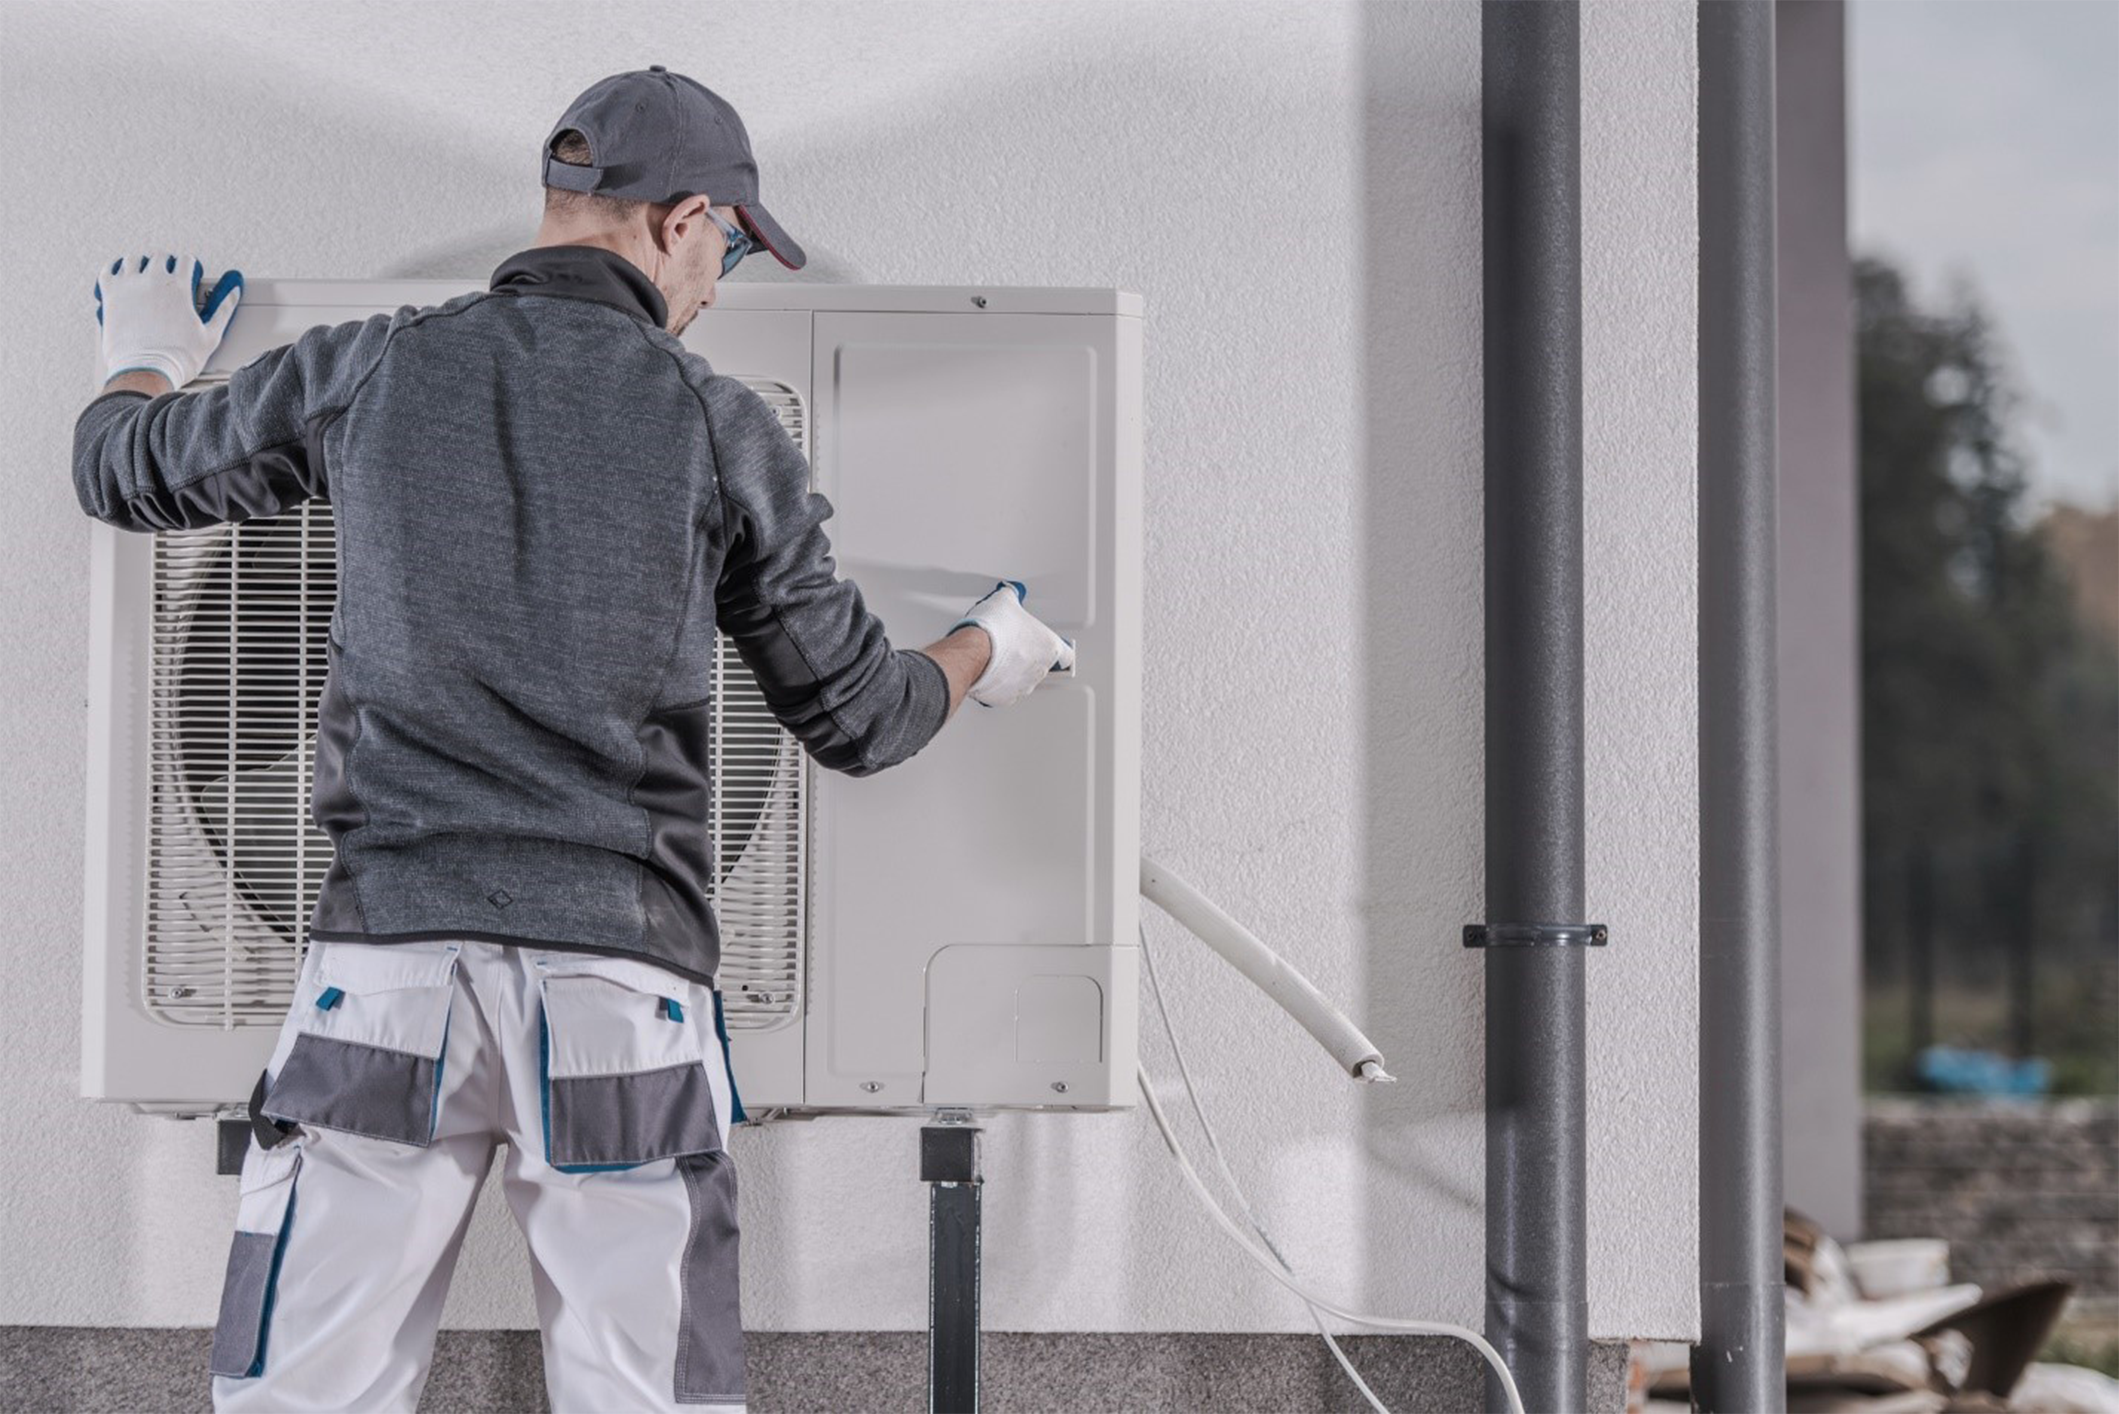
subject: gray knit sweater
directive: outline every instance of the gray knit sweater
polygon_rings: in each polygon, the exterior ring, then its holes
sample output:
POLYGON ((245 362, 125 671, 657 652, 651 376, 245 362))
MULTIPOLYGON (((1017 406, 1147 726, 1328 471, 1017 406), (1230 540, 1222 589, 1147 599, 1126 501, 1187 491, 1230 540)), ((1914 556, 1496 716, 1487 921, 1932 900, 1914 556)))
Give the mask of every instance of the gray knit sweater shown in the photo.
POLYGON ((489 291, 308 332, 199 394, 105 394, 76 422, 73 479, 85 512, 138 532, 275 515, 314 495, 333 505, 340 580, 320 709, 312 814, 336 847, 309 925, 314 937, 382 943, 444 937, 641 956, 698 980, 711 980, 720 956, 708 840, 710 667, 715 629, 729 634, 775 715, 820 765, 858 777, 906 761, 941 728, 947 681, 933 658, 893 646, 854 583, 838 578, 823 524, 834 508, 809 487, 808 466, 764 400, 668 335, 661 292, 627 260, 586 246, 523 251, 498 268, 489 291))

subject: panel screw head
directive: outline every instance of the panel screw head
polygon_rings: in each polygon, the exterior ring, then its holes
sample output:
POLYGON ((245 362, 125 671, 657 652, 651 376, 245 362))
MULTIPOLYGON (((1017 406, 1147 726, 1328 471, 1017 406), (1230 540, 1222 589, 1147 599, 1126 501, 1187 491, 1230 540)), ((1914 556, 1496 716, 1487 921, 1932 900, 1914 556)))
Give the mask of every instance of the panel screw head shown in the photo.
POLYGON ((986 307, 988 302, 986 297, 976 295, 971 298, 974 306, 982 309, 986 307))
POLYGON ((1050 1088, 1055 1092, 1065 1094, 1069 1088, 1066 1081, 1053 1081, 1050 1088))
POLYGON ((879 1091, 883 1088, 883 1083, 871 1080, 861 1083, 859 1088, 864 1092, 873 1094, 879 1091))

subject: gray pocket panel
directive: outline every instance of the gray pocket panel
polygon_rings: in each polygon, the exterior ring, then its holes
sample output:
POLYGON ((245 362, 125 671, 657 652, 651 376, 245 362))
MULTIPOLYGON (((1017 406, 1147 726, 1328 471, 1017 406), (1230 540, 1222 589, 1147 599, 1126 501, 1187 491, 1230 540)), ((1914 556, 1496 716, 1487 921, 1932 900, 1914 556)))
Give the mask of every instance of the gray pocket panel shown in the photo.
POLYGON ((279 1073, 272 1079, 264 1109, 268 1117, 425 1147, 432 1137, 439 1078, 438 1061, 411 1054, 305 1032, 298 1035, 279 1073))
POLYGON ((265 1319, 279 1238, 274 1234, 238 1231, 233 1235, 208 1367, 211 1374, 239 1378, 255 1375, 261 1362, 265 1319))
POLYGON ((681 1304, 673 1395, 679 1404, 742 1403, 745 1399, 745 1351, 740 1306, 736 1170, 731 1156, 724 1151, 681 1157, 676 1164, 684 1179, 690 1207, 690 1226, 680 1268, 681 1304))
POLYGON ((548 1126, 548 1162, 563 1168, 638 1164, 676 1155, 708 1152, 721 1148, 714 1096, 707 1071, 701 1062, 693 1061, 657 1070, 617 1075, 550 1079, 548 1126))

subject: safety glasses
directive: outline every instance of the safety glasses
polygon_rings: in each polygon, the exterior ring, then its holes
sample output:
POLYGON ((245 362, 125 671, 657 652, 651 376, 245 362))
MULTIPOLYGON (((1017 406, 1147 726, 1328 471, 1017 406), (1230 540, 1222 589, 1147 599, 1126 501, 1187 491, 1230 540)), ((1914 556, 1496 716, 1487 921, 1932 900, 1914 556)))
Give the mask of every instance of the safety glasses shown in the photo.
POLYGON ((725 278, 744 257, 758 247, 748 233, 730 224, 709 208, 707 213, 724 235, 727 247, 723 257, 721 275, 725 278))

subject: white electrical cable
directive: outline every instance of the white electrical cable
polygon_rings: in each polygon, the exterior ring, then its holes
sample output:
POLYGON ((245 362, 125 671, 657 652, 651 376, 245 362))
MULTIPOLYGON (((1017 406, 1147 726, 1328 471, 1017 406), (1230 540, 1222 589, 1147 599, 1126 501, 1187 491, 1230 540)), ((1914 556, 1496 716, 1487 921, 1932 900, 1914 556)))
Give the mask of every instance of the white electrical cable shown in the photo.
MULTIPOLYGON (((1252 1209, 1227 1160, 1215 1130, 1204 1110, 1160 986, 1145 931, 1145 922, 1137 923, 1143 963, 1153 998, 1191 1106, 1223 1178, 1247 1224, 1285 1272, 1293 1271, 1252 1209)), ((1345 1374, 1377 1414, 1392 1414, 1359 1373, 1325 1324, 1317 1307, 1305 1298, 1305 1305, 1317 1329, 1345 1374)))
MULTIPOLYGON (((1464 1342, 1476 1350, 1500 1382, 1500 1389, 1508 1397, 1510 1414, 1524 1414, 1524 1399, 1515 1387, 1515 1376, 1509 1373, 1509 1362, 1500 1360, 1500 1354, 1478 1331, 1443 1321, 1414 1321, 1406 1316, 1374 1316, 1337 1306, 1301 1284, 1277 1251, 1263 1251, 1244 1234, 1210 1192, 1189 1160, 1158 1100, 1145 1067, 1136 1065, 1136 1080, 1140 1085, 1140 1095, 1163 1138, 1187 1183, 1217 1225, 1278 1283, 1301 1298, 1309 1307, 1314 1320, 1318 1310, 1325 1310, 1345 1321, 1389 1331, 1406 1331, 1414 1336, 1443 1336, 1464 1342)), ((1199 1123, 1208 1133, 1208 1141, 1218 1156, 1221 1149, 1203 1109, 1199 1109, 1197 1094, 1193 1094, 1193 1109, 1199 1113, 1199 1123)), ((1148 971, 1148 981, 1157 996, 1157 1007, 1161 1007, 1161 990, 1156 987, 1152 961, 1148 971)), ((1367 1386, 1355 1375, 1354 1380, 1375 1408, 1381 1408, 1367 1386)), ((1228 1185, 1237 1192, 1237 1200, 1242 1201, 1242 1191, 1230 1176, 1228 1185)), ((1146 929, 1141 929, 1142 956, 1146 956, 1146 929)), ((1163 1026, 1170 1027, 1170 1012, 1163 1008, 1163 1026)), ((1341 1354, 1339 1361, 1352 1375, 1352 1367, 1341 1354)), ((1176 1030, 1170 1030, 1171 1047, 1176 1047, 1176 1030)), ((1223 1174, 1229 1174, 1228 1162, 1223 1162, 1223 1174)), ((1333 1353, 1339 1355, 1338 1343, 1333 1341, 1333 1353)), ((1191 1078, 1187 1072, 1187 1091, 1191 1086, 1191 1078)), ((1185 1068, 1180 1057, 1177 1068, 1185 1068)))
POLYGON ((1210 1217, 1267 1272, 1269 1276, 1316 1308, 1349 1322, 1379 1329, 1452 1337, 1474 1346, 1500 1381, 1512 1414, 1526 1414, 1513 1377, 1496 1350, 1478 1333, 1450 1323, 1368 1315, 1342 1308, 1309 1290, 1252 1242, 1214 1199, 1180 1146, 1174 1132, 1155 1095, 1145 1068, 1137 1068, 1137 1081, 1147 1107, 1189 1186, 1207 1209, 1210 1217))

